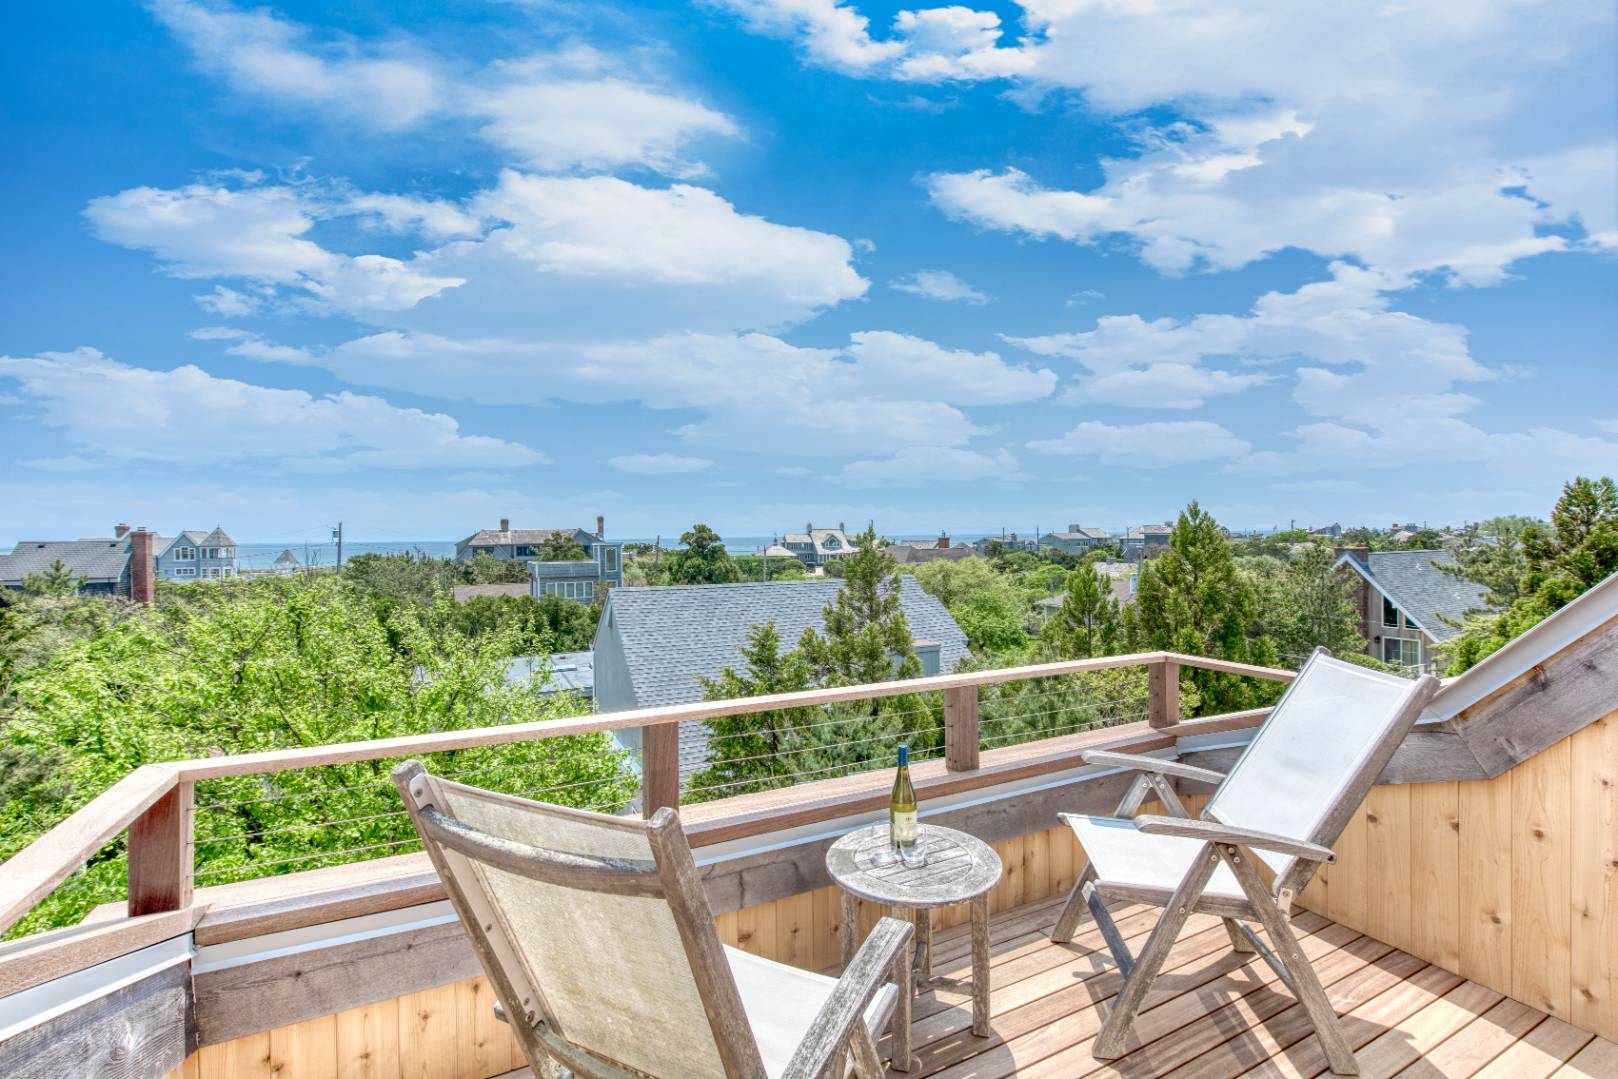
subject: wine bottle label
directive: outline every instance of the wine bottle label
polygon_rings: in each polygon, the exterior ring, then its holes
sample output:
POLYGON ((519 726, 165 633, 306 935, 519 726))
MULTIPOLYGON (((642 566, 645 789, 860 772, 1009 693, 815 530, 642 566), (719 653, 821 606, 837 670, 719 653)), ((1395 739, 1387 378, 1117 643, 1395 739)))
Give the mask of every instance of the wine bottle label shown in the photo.
POLYGON ((909 845, 915 843, 917 836, 917 814, 915 810, 891 812, 891 834, 892 842, 896 845, 909 845))

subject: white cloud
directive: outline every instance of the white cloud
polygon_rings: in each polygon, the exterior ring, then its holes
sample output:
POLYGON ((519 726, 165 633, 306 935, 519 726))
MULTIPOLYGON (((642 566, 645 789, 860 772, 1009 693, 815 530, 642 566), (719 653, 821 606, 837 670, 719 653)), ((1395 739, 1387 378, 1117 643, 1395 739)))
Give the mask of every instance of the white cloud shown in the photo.
MULTIPOLYGON (((306 237, 323 208, 286 185, 233 187, 198 183, 175 189, 140 187, 91 200, 85 212, 99 238, 124 246, 151 251, 172 275, 184 278, 225 277, 294 288, 307 301, 349 311, 402 309, 464 283, 460 279, 427 274, 398 259, 372 254, 348 256, 330 252, 306 237)), ((228 303, 235 310, 240 294, 232 291, 228 303)))
POLYGON ((706 171, 699 165, 683 159, 682 150, 690 141, 702 137, 738 138, 740 130, 731 118, 699 103, 632 81, 616 71, 610 61, 592 49, 573 49, 557 55, 498 64, 491 85, 474 92, 470 109, 488 120, 482 136, 529 165, 542 170, 607 169, 639 163, 671 175, 690 176, 706 171))
POLYGON ((687 143, 701 137, 735 138, 741 133, 731 118, 623 69, 612 59, 586 46, 495 62, 480 72, 464 72, 418 43, 400 38, 376 44, 334 34, 321 41, 310 29, 262 10, 246 11, 179 0, 156 0, 152 7, 159 20, 193 53, 200 68, 220 77, 239 93, 296 106, 313 115, 376 131, 397 132, 438 120, 473 128, 485 140, 525 165, 546 170, 605 169, 637 164, 675 175, 697 175, 703 168, 681 156, 687 143))
POLYGON ((1085 421, 1058 438, 1028 442, 1028 448, 1038 454, 1093 458, 1104 464, 1148 468, 1163 468, 1192 463, 1240 457, 1251 449, 1249 444, 1218 424, 1206 421, 1155 422, 1132 425, 1112 425, 1097 421, 1085 421))
POLYGON ((991 297, 973 287, 951 272, 942 270, 923 270, 896 278, 889 286, 893 289, 935 300, 979 304, 987 303, 991 297))
POLYGON ((339 39, 323 45, 309 44, 304 28, 278 19, 263 9, 245 12, 226 7, 209 8, 186 0, 155 0, 149 5, 157 18, 189 48, 202 68, 226 79, 238 91, 277 98, 325 113, 334 111, 348 121, 388 131, 409 126, 444 108, 447 88, 428 58, 403 45, 389 49, 390 55, 368 55, 351 39, 339 39))
POLYGON ((863 390, 882 390, 891 395, 922 393, 955 404, 1005 404, 1033 400, 1049 395, 1057 385, 1057 376, 1049 370, 1008 365, 995 353, 947 349, 929 340, 888 331, 853 332, 848 352, 859 368, 855 377, 863 390))
POLYGON ((203 310, 221 317, 229 318, 246 316, 258 310, 260 305, 256 297, 219 285, 210 293, 197 295, 192 298, 203 310))
POLYGON ((645 475, 675 475, 701 472, 711 467, 714 462, 707 458, 660 453, 620 455, 609 458, 609 464, 616 469, 627 473, 645 475))
POLYGON ((483 232, 482 222, 463 208, 446 200, 377 193, 362 193, 347 199, 343 209, 364 219, 374 217, 374 222, 396 232, 416 231, 429 240, 437 241, 478 236, 483 232))
POLYGON ((848 486, 857 488, 935 485, 942 482, 1017 482, 1027 479, 1013 456, 1006 450, 985 453, 962 447, 934 446, 917 446, 904 449, 888 458, 855 460, 841 469, 842 480, 848 486))
POLYGON ((1387 275, 1334 263, 1329 280, 1308 284, 1292 293, 1271 292, 1259 298, 1249 315, 1200 315, 1187 319, 1164 318, 1148 321, 1135 315, 1103 316, 1092 331, 1007 340, 1041 355, 1066 357, 1080 363, 1089 374, 1065 395, 1070 402, 1187 409, 1199 407, 1211 396, 1239 392, 1277 377, 1265 371, 1232 372, 1207 366, 1208 361, 1267 364, 1294 359, 1360 370, 1332 376, 1338 381, 1326 389, 1305 368, 1299 403, 1314 401, 1347 417, 1349 402, 1359 399, 1374 410, 1394 409, 1408 417, 1412 402, 1447 390, 1456 381, 1481 382, 1498 377, 1470 356, 1464 328, 1392 310, 1389 294, 1404 283, 1387 275))
MULTIPOLYGON (((1600 0, 1573 0, 1547 20, 1540 5, 1512 0, 1415 0, 1369 8, 1320 0, 1267 0, 1214 10, 1199 0, 1021 0, 1023 35, 1011 40, 994 12, 947 6, 900 12, 888 39, 871 39, 855 7, 835 7, 842 25, 859 25, 863 63, 829 60, 810 48, 810 57, 862 75, 925 81, 1007 79, 1015 99, 1032 108, 1052 95, 1077 100, 1094 115, 1115 118, 1136 143, 1135 152, 1102 163, 1102 183, 1074 191, 1014 168, 990 167, 935 175, 928 183, 934 201, 950 216, 985 227, 1083 244, 1121 236, 1164 273, 1239 267, 1293 246, 1332 258, 1351 257, 1392 275, 1441 270, 1463 284, 1493 285, 1523 258, 1574 247, 1618 247, 1618 143, 1618 93, 1611 56, 1614 9, 1600 0), (1572 224, 1588 231, 1573 243, 1545 228, 1572 224), (1178 119, 1142 127, 1147 110, 1178 119)), ((772 33, 807 32, 811 21, 789 17, 798 4, 737 0, 755 26, 772 33)))
POLYGON ((90 461, 195 464, 202 453, 214 465, 258 463, 296 471, 330 471, 357 468, 408 469, 519 467, 545 462, 545 455, 519 443, 462 433, 456 421, 447 415, 394 407, 380 398, 343 392, 318 398, 300 390, 273 389, 211 376, 193 365, 161 372, 117 363, 91 348, 0 360, 0 377, 15 380, 22 396, 41 406, 43 425, 61 430, 65 439, 83 452, 74 456, 90 461))
POLYGON ((728 9, 740 15, 754 32, 781 38, 798 38, 810 58, 819 63, 849 72, 866 72, 903 54, 903 46, 898 42, 876 42, 869 35, 869 20, 838 0, 708 0, 714 6, 728 9))

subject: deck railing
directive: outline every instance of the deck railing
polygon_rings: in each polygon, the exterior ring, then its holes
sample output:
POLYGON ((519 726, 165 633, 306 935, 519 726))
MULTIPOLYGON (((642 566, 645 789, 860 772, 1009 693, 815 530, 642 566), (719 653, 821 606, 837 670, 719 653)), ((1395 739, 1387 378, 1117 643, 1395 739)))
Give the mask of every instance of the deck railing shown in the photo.
MULTIPOLYGON (((532 744, 570 736, 639 729, 642 755, 641 804, 646 812, 680 804, 679 725, 683 722, 930 694, 941 696, 942 740, 934 759, 916 769, 923 798, 931 791, 957 791, 1074 767, 1085 741, 1067 729, 1105 727, 1109 736, 1142 738, 1139 748, 1152 748, 1151 735, 1180 725, 1179 672, 1189 667, 1278 682, 1290 681, 1293 672, 1167 652, 1151 652, 599 714, 569 719, 460 730, 151 764, 137 768, 0 867, 0 931, 5 931, 106 846, 128 831, 128 914, 133 917, 183 910, 193 904, 198 783, 521 743, 532 744), (991 729, 994 718, 1025 719, 1032 713, 983 716, 985 688, 1137 667, 1147 668, 1148 686, 1144 710, 1089 714, 1084 723, 1048 724, 1028 738, 991 729)), ((880 804, 881 772, 837 777, 834 788, 817 798, 740 796, 707 803, 704 814, 694 814, 693 843, 712 842, 770 830, 789 816, 797 824, 880 804)), ((329 852, 321 857, 395 853, 396 842, 329 852)), ((1218 730, 1255 723, 1255 714, 1191 723, 1218 730)), ((390 805, 377 813, 329 823, 348 824, 403 812, 390 805)), ((814 775, 788 775, 784 778, 814 786, 814 775)), ((260 862, 260 867, 287 871, 287 866, 260 862)), ((387 786, 383 770, 374 787, 387 786)))

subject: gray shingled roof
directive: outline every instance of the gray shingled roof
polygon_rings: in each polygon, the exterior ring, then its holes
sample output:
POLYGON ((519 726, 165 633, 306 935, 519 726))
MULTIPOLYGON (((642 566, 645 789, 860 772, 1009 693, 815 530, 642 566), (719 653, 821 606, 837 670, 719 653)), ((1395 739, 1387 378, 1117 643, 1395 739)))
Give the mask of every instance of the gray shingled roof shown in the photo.
POLYGON ((1361 564, 1375 584, 1384 592, 1435 641, 1442 642, 1454 636, 1459 630, 1444 620, 1463 622, 1467 612, 1484 606, 1485 589, 1479 584, 1441 572, 1434 563, 1455 564, 1455 558, 1448 550, 1370 552, 1368 565, 1361 564))
MULTIPOLYGON (((59 559, 74 576, 91 581, 119 581, 125 571, 129 557, 129 538, 98 538, 62 541, 19 541, 10 555, 0 555, 0 582, 16 583, 27 577, 45 573, 59 559)), ((154 549, 160 549, 166 541, 159 537, 154 542, 154 549)))
POLYGON ((202 541, 202 545, 207 546, 234 547, 236 542, 217 525, 202 541))
MULTIPOLYGON (((659 706, 701 700, 704 694, 697 676, 718 677, 726 666, 740 667, 748 628, 773 619, 784 646, 793 647, 806 627, 823 628, 823 608, 834 601, 843 581, 834 579, 717 585, 622 588, 610 590, 603 625, 609 615, 622 643, 638 707, 659 706)), ((911 576, 901 576, 901 604, 915 640, 937 641, 940 646, 940 669, 947 673, 969 654, 967 637, 937 598, 927 594, 911 576)), ((699 720, 680 723, 680 768, 682 780, 703 766, 706 759, 707 730, 699 720)))

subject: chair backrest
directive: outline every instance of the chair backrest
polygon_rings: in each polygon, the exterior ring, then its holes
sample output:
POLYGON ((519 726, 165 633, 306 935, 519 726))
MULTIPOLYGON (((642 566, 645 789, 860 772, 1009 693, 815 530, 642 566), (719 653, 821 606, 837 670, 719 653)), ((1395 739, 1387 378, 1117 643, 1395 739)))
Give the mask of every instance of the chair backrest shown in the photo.
POLYGON ((763 1064, 675 811, 663 809, 650 821, 604 815, 527 800, 435 778, 416 761, 397 767, 394 780, 503 1007, 538 1075, 546 1055, 582 1074, 654 1074, 661 1077, 764 1076, 763 1064))
MULTIPOLYGON (((1431 674, 1413 681, 1332 658, 1320 648, 1307 661, 1208 803, 1203 816, 1221 823, 1332 846, 1440 684, 1431 674)), ((1316 862, 1255 850, 1276 873, 1274 888, 1300 890, 1318 867, 1316 862)))

